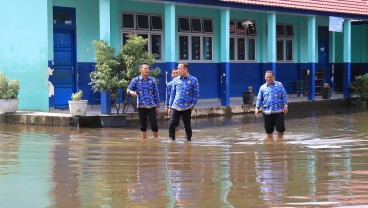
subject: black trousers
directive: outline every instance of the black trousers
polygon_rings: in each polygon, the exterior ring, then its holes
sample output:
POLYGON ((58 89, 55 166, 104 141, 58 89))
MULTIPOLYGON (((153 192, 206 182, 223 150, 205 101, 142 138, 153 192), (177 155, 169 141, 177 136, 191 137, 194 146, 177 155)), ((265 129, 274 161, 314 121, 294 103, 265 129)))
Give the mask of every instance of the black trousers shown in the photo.
POLYGON ((149 119, 151 127, 151 130, 154 132, 158 132, 157 118, 157 114, 156 107, 154 108, 138 108, 138 112, 140 123, 140 129, 142 132, 146 132, 147 130, 147 118, 149 119))
POLYGON ((277 131, 283 133, 285 130, 284 117, 284 113, 274 113, 276 114, 264 115, 264 126, 267 134, 273 134, 275 127, 277 131))
POLYGON ((183 122, 187 138, 187 139, 191 139, 192 135, 191 120, 191 112, 192 110, 190 109, 182 111, 177 111, 179 110, 172 109, 171 112, 169 126, 169 137, 173 139, 175 139, 175 128, 179 125, 179 121, 181 116, 183 117, 183 122))

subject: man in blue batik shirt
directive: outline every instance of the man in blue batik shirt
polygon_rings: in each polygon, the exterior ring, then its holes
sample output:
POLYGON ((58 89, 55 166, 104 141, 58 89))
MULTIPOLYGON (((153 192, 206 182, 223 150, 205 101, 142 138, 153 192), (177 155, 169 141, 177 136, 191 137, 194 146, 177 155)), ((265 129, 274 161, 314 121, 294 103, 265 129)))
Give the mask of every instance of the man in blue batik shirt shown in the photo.
POLYGON ((186 136, 187 141, 191 141, 192 136, 191 121, 191 113, 197 103, 199 96, 199 83, 196 77, 190 75, 188 71, 189 69, 188 64, 184 63, 180 63, 178 66, 179 76, 174 79, 171 91, 169 103, 169 113, 170 117, 169 130, 169 136, 171 140, 175 140, 175 128, 179 123, 180 118, 182 115, 186 136))
MULTIPOLYGON (((173 68, 171 72, 172 81, 171 79, 171 81, 167 83, 166 89, 166 93, 165 110, 167 114, 169 110, 169 104, 171 91, 173 83, 173 79, 179 75, 178 73, 179 73, 177 68, 173 68)), ((177 125, 176 127, 176 131, 179 131, 179 127, 177 125)), ((169 113, 168 115, 170 116, 169 113)))
POLYGON ((268 139, 272 139, 274 130, 276 127, 278 138, 282 138, 285 130, 284 119, 284 115, 288 114, 288 107, 287 94, 285 89, 281 82, 275 81, 274 75, 273 71, 266 71, 265 76, 266 83, 261 86, 258 93, 255 111, 255 114, 257 118, 261 107, 264 115, 264 125, 268 139))
POLYGON ((147 127, 147 116, 151 125, 151 129, 155 138, 159 137, 158 136, 157 113, 159 112, 160 104, 158 89, 155 78, 149 76, 149 72, 150 70, 148 64, 142 64, 139 68, 141 75, 133 78, 128 88, 127 89, 127 93, 134 97, 137 97, 137 101, 138 113, 140 122, 141 138, 146 139, 148 134, 146 133, 147 127))

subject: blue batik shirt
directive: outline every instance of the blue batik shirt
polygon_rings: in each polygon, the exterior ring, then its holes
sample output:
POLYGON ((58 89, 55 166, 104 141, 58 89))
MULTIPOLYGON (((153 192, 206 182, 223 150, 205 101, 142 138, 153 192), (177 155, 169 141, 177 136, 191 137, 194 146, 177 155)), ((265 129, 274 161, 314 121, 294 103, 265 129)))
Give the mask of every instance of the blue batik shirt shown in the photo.
POLYGON ((273 81, 275 82, 269 85, 266 83, 261 86, 257 97, 256 108, 264 107, 263 108, 263 113, 267 115, 271 114, 272 113, 279 113, 283 112, 284 105, 288 105, 287 96, 287 95, 286 91, 281 82, 273 81))
POLYGON ((160 103, 158 89, 155 78, 148 76, 148 78, 147 79, 143 79, 143 78, 140 74, 140 76, 133 78, 128 88, 127 87, 127 92, 131 91, 135 91, 137 95, 137 107, 140 108, 145 108, 160 107, 160 103))
POLYGON ((179 111, 183 111, 195 106, 199 98, 199 84, 198 79, 190 75, 186 76, 188 77, 183 77, 179 76, 174 79, 170 95, 169 107, 175 109, 179 111))
POLYGON ((171 81, 168 83, 167 82, 166 92, 166 96, 165 107, 168 108, 169 108, 169 104, 171 91, 173 83, 173 80, 171 81))

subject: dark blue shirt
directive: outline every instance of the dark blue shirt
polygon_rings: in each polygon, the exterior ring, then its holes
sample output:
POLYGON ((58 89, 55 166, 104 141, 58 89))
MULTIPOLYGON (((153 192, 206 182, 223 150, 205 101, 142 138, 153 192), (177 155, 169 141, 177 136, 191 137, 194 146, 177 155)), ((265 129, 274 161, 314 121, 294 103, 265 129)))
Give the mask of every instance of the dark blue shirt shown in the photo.
POLYGON ((169 107, 180 111, 183 111, 195 106, 199 98, 199 84, 198 79, 193 76, 189 75, 186 77, 177 76, 173 81, 171 92, 170 95, 169 107))
POLYGON ((155 78, 148 76, 148 78, 147 79, 143 79, 143 78, 140 74, 140 76, 133 78, 128 88, 127 87, 127 92, 131 91, 135 91, 137 95, 137 107, 140 108, 145 108, 160 107, 160 103, 158 89, 155 78))

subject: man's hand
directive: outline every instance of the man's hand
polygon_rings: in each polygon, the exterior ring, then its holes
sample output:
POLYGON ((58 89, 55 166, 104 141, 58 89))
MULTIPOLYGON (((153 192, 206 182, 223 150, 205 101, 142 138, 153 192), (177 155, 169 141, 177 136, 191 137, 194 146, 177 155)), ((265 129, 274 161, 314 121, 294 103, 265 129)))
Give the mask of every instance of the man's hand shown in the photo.
POLYGON ((169 117, 171 113, 171 108, 169 108, 168 111, 167 110, 169 117))
POLYGON ((259 118, 259 112, 258 108, 255 108, 255 114, 256 118, 259 118))
POLYGON ((136 97, 137 95, 135 91, 129 91, 129 93, 132 97, 136 97))
POLYGON ((286 104, 283 109, 284 114, 285 116, 288 112, 288 106, 286 104))

